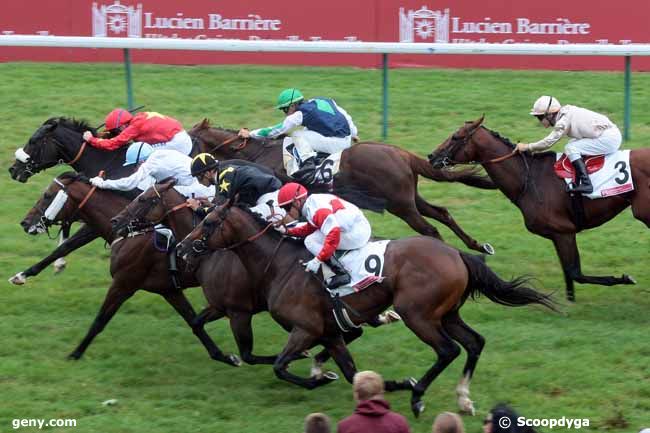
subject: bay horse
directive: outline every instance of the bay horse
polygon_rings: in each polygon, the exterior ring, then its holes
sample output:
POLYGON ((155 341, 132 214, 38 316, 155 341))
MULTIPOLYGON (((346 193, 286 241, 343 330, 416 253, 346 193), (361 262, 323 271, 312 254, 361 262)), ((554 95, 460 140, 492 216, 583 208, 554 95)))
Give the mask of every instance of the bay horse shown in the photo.
POLYGON ((630 205, 634 216, 650 227, 650 149, 632 149, 630 156, 631 174, 636 190, 621 195, 592 200, 584 199, 584 223, 580 227, 576 221, 576 215, 569 195, 565 190, 565 182, 554 174, 553 166, 557 155, 553 152, 513 154, 515 145, 507 139, 483 126, 484 116, 474 121, 467 122, 442 143, 429 156, 429 160, 434 167, 443 167, 458 164, 481 164, 494 182, 502 192, 522 213, 526 227, 529 231, 552 241, 562 266, 566 288, 566 296, 569 301, 575 301, 574 282, 609 286, 619 284, 635 284, 634 278, 624 274, 620 277, 608 276, 589 276, 582 273, 576 234, 584 229, 595 228, 612 219, 630 205), (514 156, 506 159, 509 154, 514 156))
MULTIPOLYGON (((360 315, 352 315, 356 324, 366 321, 392 305, 410 329, 437 353, 438 359, 418 381, 386 381, 387 390, 412 389, 411 408, 416 417, 425 408, 421 398, 430 384, 460 353, 459 343, 466 349, 468 356, 457 391, 461 410, 472 412, 473 408, 469 395, 469 383, 485 342, 484 338, 462 321, 459 310, 469 296, 485 295, 494 302, 508 306, 539 304, 555 309, 551 298, 526 286, 523 278, 503 282, 480 258, 457 250, 432 237, 418 236, 391 241, 386 248, 384 271, 385 279, 373 287, 346 297, 345 302, 360 315)), ((234 204, 234 200, 230 200, 209 214, 178 246, 179 256, 188 257, 206 250, 229 249, 235 252, 266 299, 272 318, 290 332, 287 344, 273 365, 276 376, 285 381, 310 389, 330 383, 333 378, 328 376, 303 378, 288 371, 288 366, 294 356, 318 343, 324 345, 348 381, 352 381, 357 368, 331 313, 332 304, 321 282, 310 273, 305 272, 300 262, 311 256, 301 243, 288 241, 248 209, 234 204)))
MULTIPOLYGON (((423 217, 430 217, 444 224, 456 234, 468 248, 484 253, 493 254, 494 250, 489 243, 480 244, 458 225, 446 208, 434 205, 426 201, 417 191, 418 176, 441 182, 459 182, 479 188, 494 189, 495 187, 490 180, 476 174, 474 170, 467 170, 455 172, 434 169, 423 159, 412 153, 393 145, 368 142, 363 142, 354 145, 342 153, 339 172, 334 178, 334 195, 338 188, 352 187, 365 192, 372 197, 379 197, 386 201, 386 209, 403 220, 418 233, 442 239, 440 232, 423 217)), ((201 152, 212 153, 218 160, 233 159, 241 159, 251 161, 271 168, 283 182, 294 181, 287 176, 283 166, 282 140, 260 140, 253 138, 244 140, 237 136, 237 131, 220 128, 211 127, 208 119, 204 120, 189 131, 190 136, 197 142, 201 152)), ((364 203, 358 202, 352 197, 343 197, 364 209, 364 203)), ((331 168, 328 176, 327 168, 323 174, 324 178, 331 177, 331 168)))
MULTIPOLYGON (((26 144, 16 151, 16 160, 9 170, 12 179, 24 183, 35 174, 60 164, 67 164, 76 171, 95 177, 100 171, 104 171, 107 179, 116 179, 130 175, 135 170, 134 166, 123 166, 126 151, 126 147, 111 152, 98 149, 84 142, 82 136, 84 131, 91 131, 95 136, 97 131, 86 122, 64 117, 52 117, 44 122, 32 135, 26 144)), ((99 233, 84 224, 69 238, 70 226, 65 224, 62 228, 62 241, 54 251, 42 260, 12 277, 9 281, 14 284, 24 284, 28 277, 37 275, 50 264, 54 262, 57 271, 65 266, 64 256, 100 237, 99 233)))
MULTIPOLYGON (((78 218, 108 243, 112 243, 110 271, 112 276, 112 281, 103 303, 95 319, 83 340, 69 356, 70 359, 79 360, 93 340, 105 327, 123 303, 140 289, 161 295, 186 322, 207 350, 212 359, 236 366, 241 363, 236 356, 222 353, 205 331, 202 323, 195 323, 196 313, 183 293, 182 289, 200 285, 193 273, 184 272, 179 278, 181 289, 176 289, 171 282, 169 274, 167 253, 159 251, 153 244, 151 229, 118 241, 113 235, 110 218, 121 210, 131 201, 113 192, 97 189, 89 184, 87 178, 76 173, 69 172, 61 175, 53 181, 39 200, 21 223, 27 232, 34 234, 44 231, 40 228, 44 224, 46 211, 52 204, 59 191, 65 191, 67 198, 63 205, 53 218, 54 222, 78 218)), ((176 213, 191 213, 192 211, 185 207, 176 213)), ((204 293, 209 299, 210 293, 204 289, 204 293)))

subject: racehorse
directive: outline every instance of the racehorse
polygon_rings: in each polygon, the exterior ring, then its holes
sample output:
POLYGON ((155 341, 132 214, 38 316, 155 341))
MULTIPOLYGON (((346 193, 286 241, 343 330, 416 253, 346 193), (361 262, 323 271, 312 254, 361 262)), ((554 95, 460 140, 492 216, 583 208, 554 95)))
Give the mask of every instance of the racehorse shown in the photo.
MULTIPOLYGON (((345 301, 359 316, 352 314, 354 323, 366 321, 392 304, 410 329, 423 341, 436 351, 438 359, 419 381, 386 381, 387 389, 412 389, 411 408, 416 417, 424 408, 421 398, 430 384, 460 353, 459 343, 467 350, 468 356, 458 388, 458 403, 464 411, 473 411, 469 393, 469 383, 485 340, 461 320, 459 310, 467 298, 482 293, 494 302, 509 306, 517 306, 537 303, 553 309, 554 303, 550 297, 525 286, 525 280, 503 281, 478 257, 461 252, 432 237, 419 236, 391 241, 386 248, 384 272, 386 278, 375 286, 345 297, 345 301)), ((356 367, 331 313, 332 305, 320 280, 311 273, 306 273, 299 262, 308 259, 309 254, 302 244, 288 241, 248 209, 236 205, 230 200, 209 214, 178 246, 179 255, 186 257, 208 250, 231 249, 236 253, 267 300, 270 313, 277 322, 290 332, 288 342, 273 366, 276 377, 309 389, 328 384, 333 378, 328 376, 303 378, 286 370, 293 356, 317 344, 324 345, 336 362, 348 381, 352 382, 356 367)))
MULTIPOLYGON (((378 143, 365 142, 356 144, 342 153, 339 172, 334 178, 334 194, 339 187, 352 186, 366 192, 371 196, 378 197, 386 200, 386 209, 408 223, 410 227, 419 233, 441 239, 440 233, 424 217, 431 217, 449 227, 464 243, 468 248, 493 255, 494 250, 489 243, 480 244, 465 232, 455 221, 446 208, 429 204, 417 191, 417 182, 420 175, 432 180, 446 182, 459 182, 485 189, 495 189, 493 183, 484 177, 479 176, 472 170, 453 172, 432 169, 426 160, 396 146, 378 143)), ((293 181, 286 174, 283 165, 282 140, 260 140, 252 138, 244 140, 237 136, 237 131, 210 127, 209 121, 205 119, 188 132, 198 144, 201 151, 211 153, 218 159, 242 159, 255 162, 271 168, 282 181, 293 181)), ((324 169, 321 174, 325 180, 332 179, 331 167, 324 169)), ((354 198, 343 197, 354 203, 354 198)), ((355 203, 364 208, 363 203, 355 203)))
MULTIPOLYGON (((82 138, 83 132, 88 130, 96 134, 96 129, 82 121, 61 117, 53 117, 44 122, 30 138, 24 146, 16 151, 16 161, 9 169, 12 179, 25 183, 33 175, 48 168, 61 164, 67 164, 77 171, 90 176, 95 176, 101 171, 105 172, 106 178, 115 179, 130 175, 136 167, 123 165, 126 148, 121 148, 111 152, 100 150, 84 142, 82 138)), ((61 268, 65 265, 64 256, 96 239, 101 236, 89 227, 84 225, 73 235, 69 237, 70 225, 62 225, 63 241, 50 255, 10 279, 13 284, 24 284, 28 277, 37 275, 46 267, 53 262, 61 268)))
POLYGON ((567 300, 575 301, 574 282, 604 285, 635 284, 634 278, 624 274, 620 277, 608 276, 588 276, 582 274, 576 236, 581 230, 597 227, 610 220, 630 205, 635 217, 650 227, 650 149, 632 150, 630 155, 631 175, 636 186, 635 190, 621 195, 593 200, 584 200, 584 222, 580 226, 576 221, 576 212, 565 189, 565 182, 554 174, 553 166, 557 158, 554 152, 515 155, 513 143, 482 125, 484 116, 475 121, 467 122, 439 146, 428 158, 434 167, 440 167, 470 163, 481 164, 495 183, 507 198, 520 209, 527 229, 531 232, 551 240, 554 245, 562 266, 566 287, 567 300))
MULTIPOLYGON (((207 350, 211 358, 232 365, 239 365, 241 361, 234 355, 227 355, 221 352, 205 331, 202 323, 195 323, 196 313, 182 291, 185 288, 199 286, 198 282, 192 273, 183 273, 179 279, 181 290, 173 287, 169 275, 167 253, 159 251, 154 245, 151 230, 144 230, 130 237, 119 240, 113 237, 110 219, 128 204, 129 200, 109 191, 97 190, 88 183, 86 178, 76 173, 65 173, 54 180, 41 198, 29 212, 21 224, 27 232, 35 234, 43 231, 49 220, 44 217, 59 193, 64 191, 67 198, 50 212, 53 222, 67 221, 77 218, 86 222, 89 228, 103 237, 106 242, 112 243, 111 252, 111 272, 113 280, 103 303, 89 331, 77 348, 68 357, 72 359, 80 359, 91 342, 105 327, 124 302, 140 289, 161 295, 184 319, 207 350)), ((169 215, 170 219, 183 213, 189 214, 190 221, 192 211, 184 207, 169 215)), ((218 275, 210 274, 205 276, 206 280, 216 279, 218 275)), ((211 293, 204 288, 204 293, 208 299, 212 298, 211 293)), ((189 233, 191 225, 183 228, 189 233)))

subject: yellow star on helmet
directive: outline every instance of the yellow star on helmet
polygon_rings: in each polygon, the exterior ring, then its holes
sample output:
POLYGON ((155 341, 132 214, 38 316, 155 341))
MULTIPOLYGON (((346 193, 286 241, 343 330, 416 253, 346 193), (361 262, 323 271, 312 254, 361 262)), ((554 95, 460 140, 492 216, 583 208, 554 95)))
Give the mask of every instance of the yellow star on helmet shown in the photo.
POLYGON ((228 182, 225 180, 223 180, 219 186, 220 190, 220 192, 227 192, 230 185, 230 182, 228 182))

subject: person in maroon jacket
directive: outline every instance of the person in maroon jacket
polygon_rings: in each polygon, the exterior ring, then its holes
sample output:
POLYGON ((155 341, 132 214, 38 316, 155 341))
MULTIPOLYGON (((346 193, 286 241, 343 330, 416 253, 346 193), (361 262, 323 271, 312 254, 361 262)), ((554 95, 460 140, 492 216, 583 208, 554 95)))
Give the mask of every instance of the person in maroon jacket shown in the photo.
POLYGON ((357 404, 354 414, 340 421, 337 428, 337 433, 410 433, 409 426, 405 417, 390 410, 390 405, 384 398, 384 381, 380 375, 372 371, 363 371, 356 374, 353 381, 353 390, 354 398, 357 404))
POLYGON ((192 152, 192 140, 179 121, 171 117, 155 112, 145 112, 139 113, 134 116, 129 112, 121 108, 116 108, 107 115, 105 121, 105 128, 113 134, 114 138, 102 138, 94 137, 90 131, 86 131, 82 138, 96 148, 112 151, 133 142, 142 142, 150 144, 155 149, 163 148, 176 150, 187 156, 192 152))

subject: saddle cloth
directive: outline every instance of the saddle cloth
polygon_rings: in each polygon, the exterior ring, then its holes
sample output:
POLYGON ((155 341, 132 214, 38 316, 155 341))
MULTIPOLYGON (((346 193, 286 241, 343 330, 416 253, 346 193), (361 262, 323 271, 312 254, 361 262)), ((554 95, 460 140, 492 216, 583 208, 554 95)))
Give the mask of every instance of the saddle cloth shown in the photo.
MULTIPOLYGON (((317 184, 324 183, 328 183, 332 182, 335 175, 339 172, 341 156, 341 152, 330 154, 318 153, 316 160, 315 178, 311 183, 317 184)), ((288 176, 291 176, 300 169, 298 159, 293 151, 294 147, 291 137, 285 137, 283 144, 283 163, 288 176)))
MULTIPOLYGON (((337 255, 339 261, 349 273, 351 277, 351 284, 337 288, 333 292, 342 297, 361 291, 375 283, 384 281, 383 270, 385 258, 385 251, 390 240, 383 240, 381 241, 370 242, 360 249, 345 251, 340 257, 337 255)), ((327 284, 334 274, 325 263, 323 265, 323 275, 327 284)))
MULTIPOLYGON (((622 194, 634 190, 633 182, 629 160, 630 150, 621 150, 608 155, 601 155, 589 157, 585 159, 588 173, 594 189, 591 194, 584 194, 585 197, 592 199, 602 198, 622 194)), ((554 169, 557 176, 564 179, 567 185, 571 183, 575 180, 574 168, 565 154, 557 153, 554 169)))

